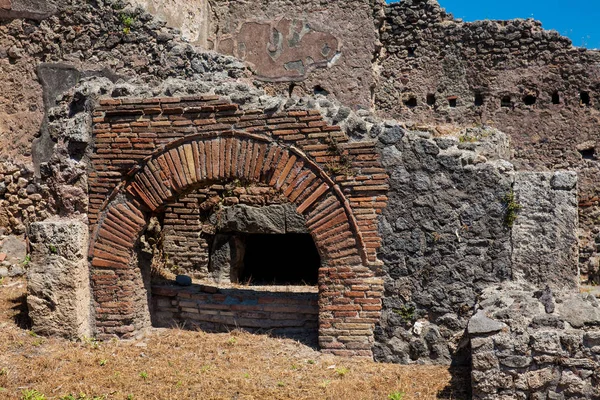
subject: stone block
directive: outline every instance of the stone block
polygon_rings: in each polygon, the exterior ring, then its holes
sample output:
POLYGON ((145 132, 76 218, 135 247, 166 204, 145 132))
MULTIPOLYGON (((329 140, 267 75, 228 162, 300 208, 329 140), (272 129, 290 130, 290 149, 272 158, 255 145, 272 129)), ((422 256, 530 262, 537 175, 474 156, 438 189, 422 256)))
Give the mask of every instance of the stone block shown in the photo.
POLYGON ((83 336, 91 336, 91 298, 87 252, 89 238, 87 225, 79 220, 57 220, 33 223, 30 228, 31 260, 27 275, 28 283, 27 303, 34 331, 42 335, 72 338, 79 338, 83 336))
POLYGON ((512 260, 514 280, 526 282, 541 286, 548 285, 552 288, 561 290, 567 287, 576 287, 579 281, 578 262, 579 257, 578 242, 578 207, 576 177, 573 173, 563 172, 520 172, 515 175, 514 189, 515 199, 520 208, 517 212, 517 217, 512 228, 513 247, 512 260))

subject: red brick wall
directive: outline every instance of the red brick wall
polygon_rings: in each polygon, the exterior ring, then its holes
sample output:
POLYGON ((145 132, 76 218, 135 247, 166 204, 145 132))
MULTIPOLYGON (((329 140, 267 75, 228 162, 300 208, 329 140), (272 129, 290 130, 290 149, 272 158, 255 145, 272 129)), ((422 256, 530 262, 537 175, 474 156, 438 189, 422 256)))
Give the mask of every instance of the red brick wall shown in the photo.
POLYGON ((131 304, 130 291, 140 285, 127 285, 140 270, 130 262, 136 243, 146 224, 145 219, 154 213, 163 212, 166 206, 191 190, 213 184, 240 180, 268 185, 280 191, 306 219, 308 228, 322 256, 323 265, 319 275, 319 341, 324 350, 338 354, 371 356, 373 324, 378 321, 383 287, 380 279, 374 276, 378 265, 376 255, 380 242, 377 230, 377 216, 386 205, 387 177, 372 142, 351 143, 339 127, 328 125, 317 111, 296 110, 267 115, 259 110, 245 111, 215 96, 199 96, 184 98, 103 100, 94 113, 94 130, 95 148, 90 176, 90 221, 94 232, 91 253, 98 328, 100 336, 122 335, 136 331, 144 324, 138 317, 140 304, 131 304))
POLYGON ((253 290, 241 288, 222 288, 214 286, 197 285, 193 287, 183 289, 171 286, 152 286, 154 314, 154 323, 160 327, 185 326, 209 331, 226 332, 237 328, 259 332, 268 332, 275 335, 313 341, 317 340, 318 318, 319 309, 317 293, 313 291, 277 292, 263 289, 253 290))
POLYGON ((196 279, 205 279, 208 274, 210 240, 214 235, 216 228, 211 222, 207 220, 211 212, 221 204, 228 206, 240 204, 259 206, 287 203, 287 199, 280 191, 266 185, 252 184, 242 184, 239 180, 225 185, 214 184, 209 187, 197 189, 164 206, 163 234, 162 248, 166 259, 165 265, 172 273, 189 275, 196 279))

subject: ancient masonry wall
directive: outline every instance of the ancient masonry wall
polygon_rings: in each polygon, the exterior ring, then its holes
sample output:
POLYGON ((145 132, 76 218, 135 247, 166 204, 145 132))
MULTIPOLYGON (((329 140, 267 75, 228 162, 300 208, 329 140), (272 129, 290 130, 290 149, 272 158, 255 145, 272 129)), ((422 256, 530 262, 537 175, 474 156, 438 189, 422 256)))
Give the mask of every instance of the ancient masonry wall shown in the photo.
POLYGON ((149 323, 144 299, 135 300, 130 294, 145 291, 136 258, 131 256, 148 215, 159 211, 180 193, 197 186, 235 179, 265 183, 281 191, 305 218, 324 262, 319 274, 319 343, 323 350, 337 354, 369 356, 373 342, 372 331, 381 310, 381 280, 373 275, 377 265, 376 250, 380 244, 376 218, 386 204, 387 178, 372 141, 350 143, 340 127, 327 125, 318 111, 293 110, 266 114, 259 110, 242 110, 218 96, 191 96, 186 98, 124 99, 104 99, 94 111, 93 132, 95 150, 92 156, 93 171, 89 173, 90 193, 89 217, 93 230, 91 250, 97 329, 100 337, 129 336, 149 323))
MULTIPOLYGON (((216 81, 245 76, 246 67, 237 60, 214 53, 200 51, 180 38, 178 30, 170 28, 147 12, 128 6, 126 2, 108 1, 91 3, 73 0, 44 1, 40 0, 12 0, 0 10, 0 73, 3 77, 4 90, 0 96, 0 142, 0 174, 8 170, 15 174, 14 165, 23 165, 26 171, 34 170, 38 178, 53 173, 42 168, 54 152, 60 133, 48 129, 47 111, 56 105, 56 98, 83 79, 95 76, 104 76, 114 81, 121 79, 128 82, 159 82, 174 76, 187 79, 201 78, 206 81, 216 81)), ((73 204, 64 204, 52 197, 38 201, 36 196, 30 199, 38 210, 34 219, 31 211, 22 212, 23 207, 10 196, 19 194, 4 192, 0 186, 0 201, 13 209, 8 216, 0 212, 0 227, 21 233, 26 223, 44 218, 48 215, 69 213, 73 204)), ((23 178, 28 180, 27 185, 36 184, 37 180, 29 172, 14 179, 23 178)), ((35 194, 43 194, 45 190, 55 193, 58 189, 42 185, 35 194)), ((81 195, 77 193, 62 193, 63 198, 74 198, 81 195)), ((126 95, 129 87, 125 84, 117 90, 126 95)), ((78 179, 74 175, 65 180, 78 179)), ((20 196, 19 201, 28 200, 20 196)), ((5 182, 8 187, 12 182, 5 182)))
POLYGON ((207 188, 196 190, 179 198, 176 202, 167 204, 164 210, 164 218, 162 222, 162 249, 165 260, 165 269, 173 273, 189 275, 196 279, 206 279, 209 274, 209 259, 212 242, 216 233, 219 222, 215 219, 223 219, 222 215, 228 207, 240 204, 258 207, 275 205, 289 202, 280 191, 266 185, 244 184, 238 181, 225 185, 213 185, 207 188))
POLYGON ((600 105, 600 93, 597 89, 600 82, 600 52, 573 47, 570 40, 553 31, 542 30, 541 23, 531 20, 461 22, 444 11, 436 1, 407 0, 388 5, 381 37, 385 50, 376 63, 382 74, 375 92, 376 111, 382 115, 419 124, 449 124, 462 126, 485 125, 496 126, 510 136, 515 164, 519 170, 574 169, 579 174, 580 242, 581 273, 583 281, 600 279, 597 218, 600 212, 598 148, 600 144, 597 127, 600 105))
POLYGON ((499 158, 508 152, 506 137, 494 129, 467 129, 457 137, 437 137, 429 132, 411 132, 396 126, 389 126, 379 137, 383 164, 390 168, 389 207, 384 210, 379 227, 383 241, 379 256, 384 263, 385 283, 382 317, 376 329, 375 357, 380 360, 407 364, 414 363, 468 364, 470 357, 467 339, 464 333, 481 294, 487 288, 509 280, 542 287, 548 285, 555 289, 576 288, 578 283, 577 266, 577 233, 576 174, 567 172, 547 173, 516 172, 511 164, 499 158))
POLYGON ((477 313, 469 322, 468 329, 472 351, 472 383, 474 399, 519 399, 524 398, 595 399, 600 397, 600 331, 597 324, 600 319, 600 305, 594 295, 587 293, 576 293, 554 292, 550 289, 538 290, 534 287, 506 286, 488 289, 482 294, 477 313))

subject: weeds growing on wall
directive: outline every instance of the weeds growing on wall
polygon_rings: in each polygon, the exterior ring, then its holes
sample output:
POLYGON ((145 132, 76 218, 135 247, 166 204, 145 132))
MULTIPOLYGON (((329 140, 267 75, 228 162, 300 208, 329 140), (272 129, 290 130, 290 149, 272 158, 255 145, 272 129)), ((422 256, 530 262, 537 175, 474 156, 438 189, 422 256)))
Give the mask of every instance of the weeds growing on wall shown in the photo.
POLYGON ((515 196, 514 191, 511 190, 508 194, 505 195, 503 199, 505 214, 504 220, 505 224, 508 228, 512 228, 518 216, 518 212, 520 211, 522 207, 516 200, 515 196))
POLYGON ((128 34, 131 32, 131 28, 135 21, 135 19, 132 15, 125 13, 121 13, 120 16, 121 23, 122 23, 124 27, 123 29, 123 33, 128 34))

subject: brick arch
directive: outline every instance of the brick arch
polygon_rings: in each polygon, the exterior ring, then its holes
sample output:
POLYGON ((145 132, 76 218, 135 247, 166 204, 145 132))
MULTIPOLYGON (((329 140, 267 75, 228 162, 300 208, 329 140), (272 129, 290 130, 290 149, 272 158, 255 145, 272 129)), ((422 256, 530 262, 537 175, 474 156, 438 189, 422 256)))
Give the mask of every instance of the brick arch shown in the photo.
POLYGON ((141 305, 145 300, 141 294, 142 279, 136 265, 132 263, 136 243, 146 227, 148 214, 160 211, 167 204, 188 190, 208 183, 238 179, 246 181, 266 184, 280 190, 306 219, 307 226, 321 255, 324 265, 319 272, 320 344, 323 350, 346 355, 370 355, 371 333, 367 334, 376 320, 380 309, 381 285, 369 266, 366 250, 357 221, 343 192, 327 174, 301 151, 293 146, 285 146, 268 137, 237 131, 193 135, 171 142, 154 152, 128 173, 126 179, 114 189, 101 208, 101 217, 92 236, 90 250, 97 328, 100 336, 130 336, 146 325, 149 317, 141 305), (353 330, 361 333, 353 336, 353 330))

